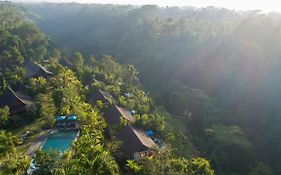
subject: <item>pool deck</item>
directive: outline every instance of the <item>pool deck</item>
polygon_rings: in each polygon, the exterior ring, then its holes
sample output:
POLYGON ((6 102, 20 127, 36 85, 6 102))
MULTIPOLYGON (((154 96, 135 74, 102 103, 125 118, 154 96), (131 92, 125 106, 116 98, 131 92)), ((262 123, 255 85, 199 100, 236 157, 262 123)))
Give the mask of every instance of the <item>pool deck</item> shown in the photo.
POLYGON ((26 155, 31 158, 35 155, 34 154, 40 147, 46 138, 52 130, 53 129, 48 129, 50 130, 45 130, 41 132, 37 138, 31 143, 30 147, 26 150, 25 155, 26 155))

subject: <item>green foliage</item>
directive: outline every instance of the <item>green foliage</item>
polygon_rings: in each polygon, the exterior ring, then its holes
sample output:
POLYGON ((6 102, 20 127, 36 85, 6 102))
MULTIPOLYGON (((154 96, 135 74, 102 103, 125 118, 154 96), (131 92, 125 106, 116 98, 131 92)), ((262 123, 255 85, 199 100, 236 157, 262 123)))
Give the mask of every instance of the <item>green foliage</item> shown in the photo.
POLYGON ((0 160, 0 174, 3 175, 9 174, 17 175, 24 174, 27 170, 29 166, 30 162, 30 161, 27 156, 23 155, 13 154, 8 154, 6 157, 0 160))
POLYGON ((88 59, 88 62, 90 66, 95 66, 96 64, 96 58, 92 55, 90 55, 88 59))
POLYGON ((6 106, 2 108, 0 108, 0 126, 6 125, 4 124, 8 121, 9 113, 9 108, 10 107, 6 106))
POLYGON ((270 166, 267 165, 261 162, 257 162, 251 169, 249 173, 246 175, 262 175, 260 174, 265 175, 274 175, 274 174, 271 169, 270 166))
POLYGON ((74 114, 79 114, 79 111, 83 111, 81 109, 83 105, 81 101, 81 97, 80 93, 82 89, 82 86, 79 80, 77 79, 72 71, 67 69, 61 69, 57 76, 52 77, 49 81, 49 86, 54 88, 52 90, 53 94, 52 95, 59 114, 65 114, 63 115, 74 114))
POLYGON ((20 80, 23 75, 23 71, 20 67, 23 63, 24 59, 22 54, 20 50, 20 41, 19 37, 11 34, 7 31, 1 31, 0 34, 0 42, 2 43, 0 47, 0 70, 2 70, 0 73, 1 78, 4 78, 9 81, 14 81, 16 82, 20 80))
POLYGON ((220 125, 218 126, 213 126, 212 128, 208 129, 206 129, 206 133, 215 140, 215 141, 225 145, 238 145, 242 147, 247 148, 251 147, 251 143, 249 141, 245 136, 243 132, 239 126, 226 126, 220 125))
POLYGON ((163 174, 172 175, 180 175, 184 174, 193 175, 214 175, 214 171, 212 170, 208 161, 202 158, 194 158, 190 160, 179 158, 171 158, 168 151, 165 152, 161 152, 152 157, 133 161, 132 160, 128 160, 126 165, 126 169, 130 174, 141 175, 163 174))
POLYGON ((0 31, 14 28, 22 24, 23 20, 23 17, 20 11, 18 11, 15 5, 11 3, 5 3, 1 2, 0 7, 0 31), (7 16, 9 16, 8 20, 7 17, 7 16))
POLYGON ((49 152, 45 152, 41 150, 39 150, 36 154, 34 158, 34 165, 36 168, 33 173, 33 174, 38 175, 59 175, 64 174, 63 166, 62 162, 63 163, 60 159, 60 156, 58 152, 50 150, 49 152))
MULTIPOLYGON (((48 38, 37 28, 31 23, 21 18, 13 27, 9 20, 15 19, 9 11, 4 10, 0 15, 0 19, 4 19, 2 16, 6 17, 6 22, 0 22, 0 26, 5 29, 0 34, 0 39, 1 43, 0 50, 0 77, 2 81, 1 88, 6 86, 6 81, 11 85, 20 82, 28 85, 28 93, 34 97, 39 108, 37 117, 43 118, 45 127, 46 125, 50 127, 54 122, 53 117, 56 115, 77 115, 81 129, 81 135, 71 148, 66 154, 62 155, 55 151, 46 152, 39 150, 34 158, 34 163, 36 168, 33 174, 71 174, 100 175, 109 174, 116 175, 120 173, 119 168, 112 155, 119 159, 119 152, 120 142, 113 139, 108 142, 103 136, 106 125, 95 108, 85 102, 85 97, 86 91, 98 87, 110 93, 118 100, 117 104, 131 110, 137 110, 137 122, 134 124, 142 126, 145 129, 153 129, 155 132, 168 141, 174 135, 165 131, 166 127, 164 111, 162 108, 155 107, 150 97, 145 93, 140 84, 138 76, 139 72, 132 64, 124 65, 118 64, 113 57, 106 55, 99 62, 92 56, 85 60, 80 52, 75 52, 73 59, 66 59, 71 60, 75 68, 71 70, 62 67, 58 63, 62 56, 59 50, 51 48, 48 44, 48 38), (53 71, 54 75, 50 78, 46 79, 42 77, 28 79, 23 81, 22 77, 25 73, 22 67, 27 58, 47 66, 53 71), (93 80, 93 78, 99 79, 87 89, 83 86, 89 80, 93 80), (127 98, 123 96, 124 92, 130 94, 127 98)), ((155 154, 156 155, 135 161, 128 161, 127 170, 133 174, 179 174, 214 175, 207 160, 199 158, 190 160, 182 158, 175 158, 168 148, 155 154)), ((0 162, 1 172, 8 174, 21 174, 26 170, 29 164, 26 157, 21 157, 15 154, 17 143, 17 139, 12 134, 5 131, 1 131, 0 136, 0 148, 1 158, 3 157, 0 162)), ((6 121, 7 110, 3 108, 1 118, 6 121)), ((97 106, 100 110, 104 105, 98 102, 97 106)), ((146 24, 146 20, 137 21, 137 23, 146 24)), ((122 121, 120 127, 128 123, 122 121)), ((22 15, 19 13, 15 13, 15 17, 22 15)))
POLYGON ((0 130, 0 157, 2 157, 8 155, 10 153, 14 153, 16 149, 15 150, 15 146, 18 141, 18 139, 10 133, 3 130, 0 130))
MULTIPOLYGON (((122 106, 137 110, 137 113, 146 117, 147 106, 134 99, 126 99, 119 95, 127 91, 127 87, 121 87, 119 83, 136 85, 134 76, 138 74, 142 84, 154 99, 157 105, 162 105, 172 115, 169 119, 167 128, 173 128, 175 140, 180 143, 191 138, 203 155, 210 156, 214 145, 214 137, 205 135, 205 130, 215 125, 238 125, 251 143, 254 154, 251 161, 240 167, 242 161, 237 158, 232 159, 233 152, 241 157, 245 155, 244 149, 231 152, 230 148, 219 151, 222 155, 218 161, 223 163, 214 168, 222 174, 238 174, 249 170, 251 164, 255 162, 256 156, 266 163, 270 157, 269 165, 281 175, 281 170, 279 165, 281 148, 279 140, 280 136, 280 91, 281 87, 280 78, 280 53, 281 34, 280 15, 272 13, 262 14, 256 11, 240 13, 233 11, 211 7, 199 9, 193 8, 160 8, 153 6, 145 6, 137 8, 129 6, 60 4, 47 5, 43 4, 24 5, 29 10, 41 16, 34 21, 47 32, 63 46, 68 45, 71 54, 78 49, 86 58, 94 53, 97 59, 84 59, 94 69, 86 72, 95 74, 95 78, 105 82, 101 87, 111 93, 122 106), (136 66, 140 73, 131 68, 127 68, 127 73, 122 73, 120 66, 115 65, 111 58, 98 63, 104 53, 113 55, 122 63, 136 66), (84 32, 88 35, 80 35, 84 32), (235 170, 230 170, 233 166, 235 170)), ((236 140, 227 143, 236 145, 240 143, 236 140)), ((242 142, 246 141, 242 136, 242 142)), ((152 110, 150 105, 148 111, 152 110)))
POLYGON ((54 121, 54 117, 56 113, 57 110, 53 99, 51 94, 39 94, 36 96, 36 100, 38 104, 39 108, 39 116, 44 118, 46 122, 46 126, 52 127, 51 126, 53 125, 54 121))
MULTIPOLYGON (((229 172, 233 171, 234 172, 244 166, 244 167, 248 167, 248 165, 251 160, 249 157, 251 157, 252 151, 252 145, 251 143, 244 134, 240 127, 236 126, 230 126, 216 125, 211 128, 206 130, 207 137, 209 145, 208 146, 208 152, 210 160, 211 160, 215 167, 227 167, 228 171, 229 172), (243 153, 244 157, 240 162, 236 162, 236 163, 238 167, 232 165, 230 162, 235 161, 241 157, 237 155, 237 150, 239 153, 243 153), (226 158, 225 156, 226 153, 230 156, 226 158), (228 161, 221 161, 219 160, 224 160, 225 159, 228 161)), ((240 172, 246 173, 247 170, 240 170, 240 172)), ((219 170, 218 172, 223 173, 222 169, 221 172, 219 170)))
POLYGON ((73 64, 77 69, 81 69, 84 63, 84 59, 80 52, 75 52, 73 60, 73 64))
POLYGON ((25 59, 29 59, 40 62, 41 60, 42 62, 44 58, 47 53, 47 48, 46 48, 48 44, 48 40, 47 36, 42 33, 38 28, 31 23, 25 22, 27 23, 25 23, 17 28, 16 28, 13 30, 12 31, 13 34, 19 36, 21 43, 21 51, 25 59))
POLYGON ((139 86, 135 86, 130 84, 121 86, 122 92, 124 93, 128 93, 130 97, 126 98, 123 96, 119 97, 118 99, 120 104, 124 106, 128 109, 135 110, 140 114, 144 114, 150 111, 151 100, 148 96, 139 86))
POLYGON ((9 2, 0 2, 0 20, 1 18, 0 27, 0 44, 1 42, 0 51, 0 80, 5 79, 11 85, 21 81, 24 74, 25 73, 22 67, 25 59, 29 59, 42 62, 47 53, 48 38, 31 22, 23 18, 23 13, 20 12, 15 5, 9 2))
POLYGON ((105 127, 105 123, 98 119, 97 114, 91 114, 87 119, 87 123, 82 128, 82 134, 80 138, 75 142, 74 148, 75 154, 69 162, 68 166, 66 168, 66 174, 81 174, 90 175, 94 174, 98 175, 107 174, 111 174, 113 175, 118 174, 118 166, 111 156, 109 152, 104 149, 102 132, 105 127))
POLYGON ((135 116, 136 120, 136 125, 140 126, 145 129, 151 129, 151 128, 156 131, 160 132, 164 132, 165 130, 165 126, 164 115, 160 112, 162 111, 154 111, 154 112, 150 114, 138 115, 135 116))
POLYGON ((42 93, 46 93, 47 89, 46 83, 47 85, 47 80, 43 77, 39 77, 37 78, 30 78, 28 81, 28 85, 32 93, 35 94, 42 93))

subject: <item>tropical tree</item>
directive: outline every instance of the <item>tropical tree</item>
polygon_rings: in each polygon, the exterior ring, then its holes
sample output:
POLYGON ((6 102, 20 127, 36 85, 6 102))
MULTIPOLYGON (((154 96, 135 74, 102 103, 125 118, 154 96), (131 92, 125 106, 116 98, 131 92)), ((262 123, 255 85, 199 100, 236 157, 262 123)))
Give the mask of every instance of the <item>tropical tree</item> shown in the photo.
POLYGON ((8 121, 9 113, 9 108, 10 107, 6 106, 2 108, 0 108, 0 126, 6 125, 4 124, 8 121))
POLYGON ((86 124, 82 127, 82 136, 78 139, 73 148, 75 152, 74 156, 72 158, 69 162, 68 166, 66 168, 66 174, 78 174, 93 175, 91 174, 99 175, 108 174, 113 175, 117 175, 119 171, 118 166, 114 160, 110 155, 109 151, 105 150, 103 143, 103 139, 102 132, 105 126, 105 124, 101 120, 100 121, 94 113, 86 119, 88 120, 86 124))
POLYGON ((6 156, 6 157, 1 159, 0 162, 0 174, 6 175, 6 174, 20 175, 26 173, 27 170, 30 164, 30 162, 29 158, 25 155, 20 155, 13 153, 11 153, 6 156))
POLYGON ((0 157, 3 156, 4 156, 10 153, 14 153, 16 149, 15 146, 18 140, 17 138, 10 133, 3 130, 0 130, 0 157))
POLYGON ((60 156, 58 152, 53 150, 46 152, 42 150, 39 150, 35 155, 34 159, 34 163, 35 169, 33 173, 33 174, 38 175, 59 175, 64 174, 63 164, 61 160, 60 161, 60 156))
POLYGON ((256 164, 252 167, 250 171, 247 175, 262 175, 260 174, 265 175, 274 175, 274 174, 270 166, 268 166, 268 165, 261 162, 256 162, 256 164))
POLYGON ((228 167, 228 172, 234 171, 247 171, 246 166, 247 168, 250 161, 249 157, 251 157, 252 151, 252 144, 244 134, 240 127, 236 126, 215 125, 210 128, 205 130, 209 144, 207 148, 209 152, 210 159, 214 166, 217 171, 220 171, 222 163, 224 167, 228 167), (240 163, 236 162, 236 166, 232 165, 230 160, 236 161, 235 160, 239 159, 237 152, 244 154, 244 159, 239 162, 240 163), (226 159, 228 161, 218 161, 226 159), (228 157, 225 156, 227 152, 228 157))
POLYGON ((84 59, 80 52, 75 52, 73 60, 73 64, 76 68, 77 69, 81 69, 84 63, 84 59))
POLYGON ((212 170, 210 165, 208 161, 206 159, 200 158, 194 158, 190 160, 182 158, 173 158, 170 153, 169 149, 164 152, 158 153, 154 156, 133 161, 132 160, 128 160, 126 166, 125 164, 125 168, 130 174, 141 175, 166 174, 169 175, 180 175, 184 174, 189 175, 214 175, 214 171, 212 170))

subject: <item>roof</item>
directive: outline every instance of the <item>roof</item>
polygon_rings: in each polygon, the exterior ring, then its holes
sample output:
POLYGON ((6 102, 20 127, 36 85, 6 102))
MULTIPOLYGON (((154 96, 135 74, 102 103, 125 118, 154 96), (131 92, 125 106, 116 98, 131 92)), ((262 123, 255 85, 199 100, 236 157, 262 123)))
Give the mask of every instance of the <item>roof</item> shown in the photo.
POLYGON ((126 109, 121 107, 119 107, 115 105, 118 110, 119 110, 123 117, 130 121, 134 121, 135 119, 131 113, 126 109))
POLYGON ((136 152, 144 151, 148 149, 151 149, 156 148, 156 145, 151 138, 147 136, 143 130, 139 129, 136 128, 130 125, 127 125, 121 129, 117 134, 116 137, 122 141, 123 143, 121 146, 121 151, 122 151, 128 154, 132 154, 136 152))
POLYGON ((114 98, 108 93, 95 88, 87 97, 87 101, 93 105, 96 105, 96 102, 99 100, 103 102, 104 103, 109 103, 110 100, 114 98))
POLYGON ((18 82, 12 86, 12 89, 16 92, 22 91, 26 91, 27 90, 27 86, 21 82, 18 82))
POLYGON ((58 62, 63 66, 69 68, 67 69, 75 70, 75 68, 73 64, 67 60, 66 59, 62 59, 58 62))
POLYGON ((41 76, 46 77, 50 75, 53 75, 53 73, 49 71, 44 67, 30 60, 26 60, 24 64, 24 68, 26 72, 25 71, 24 78, 26 79, 34 77, 38 77, 41 76))
POLYGON ((32 98, 28 96, 23 94, 17 93, 10 88, 7 88, 0 97, 0 107, 8 106, 10 108, 10 112, 13 114, 20 112, 26 111, 25 110, 25 106, 33 104, 32 98))
POLYGON ((129 111, 124 108, 120 107, 116 105, 112 105, 110 106, 104 110, 104 117, 107 123, 107 124, 111 125, 115 125, 120 124, 120 117, 121 117, 131 122, 135 121, 134 117, 132 115, 129 111))

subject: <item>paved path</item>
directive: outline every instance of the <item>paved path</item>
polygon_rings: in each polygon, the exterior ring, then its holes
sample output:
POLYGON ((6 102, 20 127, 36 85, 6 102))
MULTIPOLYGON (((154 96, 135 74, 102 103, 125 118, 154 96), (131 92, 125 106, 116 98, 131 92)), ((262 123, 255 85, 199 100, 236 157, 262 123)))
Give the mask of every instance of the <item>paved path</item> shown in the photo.
POLYGON ((44 141, 45 139, 48 135, 51 130, 51 129, 43 131, 42 131, 36 139, 31 143, 30 147, 26 150, 25 154, 29 157, 32 158, 34 154, 40 147, 44 141))

